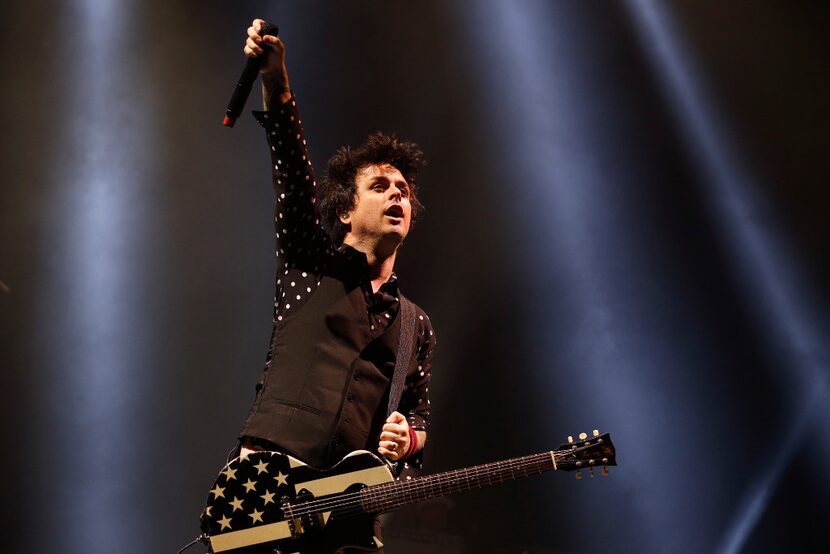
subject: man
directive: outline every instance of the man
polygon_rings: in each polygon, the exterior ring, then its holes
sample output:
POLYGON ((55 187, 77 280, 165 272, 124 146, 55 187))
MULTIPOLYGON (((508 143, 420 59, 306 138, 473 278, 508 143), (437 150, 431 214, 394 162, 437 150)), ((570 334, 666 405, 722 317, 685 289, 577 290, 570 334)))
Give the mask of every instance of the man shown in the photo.
POLYGON ((254 114, 266 130, 271 151, 274 187, 277 195, 275 217, 278 269, 273 332, 263 377, 258 386, 256 399, 241 433, 241 456, 260 449, 283 451, 319 468, 331 466, 352 450, 369 449, 398 464, 400 471, 420 467, 420 453, 426 441, 429 417, 428 385, 435 338, 427 315, 415 305, 415 332, 411 351, 398 353, 401 301, 394 269, 397 252, 420 210, 415 179, 424 157, 416 145, 377 133, 358 149, 341 148, 329 161, 327 177, 318 190, 296 104, 289 86, 283 42, 277 37, 258 35, 264 22, 256 18, 249 29, 244 51, 247 57, 266 56, 261 72, 265 111, 254 114), (390 385, 398 355, 407 362, 405 386, 397 411, 386 417, 390 385))

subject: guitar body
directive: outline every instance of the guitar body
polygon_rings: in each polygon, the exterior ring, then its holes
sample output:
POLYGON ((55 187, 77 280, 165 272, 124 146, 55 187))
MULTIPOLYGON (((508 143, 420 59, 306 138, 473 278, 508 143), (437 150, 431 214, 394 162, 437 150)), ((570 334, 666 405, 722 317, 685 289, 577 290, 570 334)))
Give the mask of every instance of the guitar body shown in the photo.
POLYGON ((394 478, 385 462, 367 451, 355 451, 329 470, 317 470, 290 456, 276 452, 263 451, 232 460, 219 474, 208 496, 206 508, 202 515, 202 530, 210 539, 211 552, 231 552, 235 554, 264 553, 335 553, 346 547, 358 550, 374 551, 383 545, 374 537, 374 515, 362 510, 360 491, 368 486, 393 482, 394 478))

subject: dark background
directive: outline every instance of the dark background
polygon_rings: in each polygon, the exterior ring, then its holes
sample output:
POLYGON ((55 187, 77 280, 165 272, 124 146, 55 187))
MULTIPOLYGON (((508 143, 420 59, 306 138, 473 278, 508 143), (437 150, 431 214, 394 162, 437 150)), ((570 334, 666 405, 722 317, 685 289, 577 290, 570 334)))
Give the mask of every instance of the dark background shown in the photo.
POLYGON ((259 127, 246 115, 229 131, 219 119, 241 68, 244 30, 255 15, 277 22, 287 47, 289 69, 318 173, 337 145, 358 143, 373 130, 393 131, 422 145, 431 162, 420 180, 427 213, 403 249, 397 268, 404 291, 430 313, 439 341, 431 388, 434 419, 426 462, 430 473, 549 449, 581 431, 611 431, 620 465, 606 477, 577 481, 569 474, 550 474, 454 497, 449 502, 397 514, 388 521, 390 552, 765 552, 828 550, 826 523, 830 514, 827 300, 830 259, 828 3, 822 2, 472 2, 108 2, 2 3, 2 186, 0 190, 0 359, 3 456, 0 543, 4 552, 172 552, 198 534, 198 513, 250 406, 270 332, 274 244, 267 150, 259 127))

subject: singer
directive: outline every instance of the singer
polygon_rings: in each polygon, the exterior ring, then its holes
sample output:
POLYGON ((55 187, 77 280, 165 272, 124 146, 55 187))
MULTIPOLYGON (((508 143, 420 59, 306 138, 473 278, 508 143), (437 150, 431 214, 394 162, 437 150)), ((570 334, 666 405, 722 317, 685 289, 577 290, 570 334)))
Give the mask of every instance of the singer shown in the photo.
POLYGON ((259 36, 265 21, 256 18, 248 29, 244 52, 249 58, 264 57, 261 70, 264 111, 253 114, 265 129, 271 155, 273 185, 276 193, 275 220, 277 247, 277 269, 273 329, 263 375, 256 389, 256 398, 240 434, 239 455, 262 449, 283 451, 318 467, 329 467, 352 450, 372 450, 395 463, 403 479, 421 468, 421 453, 427 438, 430 406, 428 392, 435 338, 431 323, 424 311, 404 298, 394 268, 396 257, 422 207, 417 198, 416 174, 425 162, 420 148, 393 135, 373 134, 359 148, 341 147, 328 162, 326 175, 319 187, 310 161, 295 97, 290 89, 283 42, 276 36, 259 36), (411 347, 401 353, 402 335, 409 333, 411 347), (397 370, 402 380, 397 394, 393 378, 397 370), (398 394, 399 403, 388 402, 398 394))

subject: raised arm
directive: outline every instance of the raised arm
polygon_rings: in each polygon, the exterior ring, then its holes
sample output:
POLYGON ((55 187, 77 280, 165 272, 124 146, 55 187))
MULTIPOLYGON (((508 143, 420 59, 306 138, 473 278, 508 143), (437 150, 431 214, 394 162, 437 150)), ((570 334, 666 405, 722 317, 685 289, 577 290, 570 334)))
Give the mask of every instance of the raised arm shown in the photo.
POLYGON ((290 269, 301 269, 309 274, 318 274, 321 270, 320 261, 329 245, 328 237, 319 225, 319 215, 316 203, 316 183, 314 171, 308 156, 305 136, 296 103, 289 86, 284 43, 277 37, 258 35, 264 22, 256 18, 248 29, 244 52, 247 57, 267 56, 261 68, 264 111, 253 114, 266 130, 271 154, 273 184, 276 194, 275 222, 277 242, 278 271, 283 274, 290 269))

